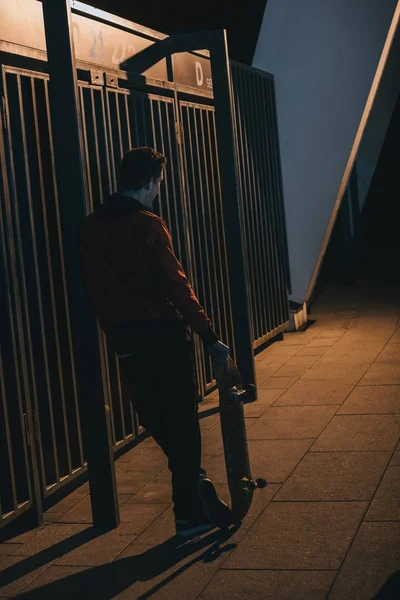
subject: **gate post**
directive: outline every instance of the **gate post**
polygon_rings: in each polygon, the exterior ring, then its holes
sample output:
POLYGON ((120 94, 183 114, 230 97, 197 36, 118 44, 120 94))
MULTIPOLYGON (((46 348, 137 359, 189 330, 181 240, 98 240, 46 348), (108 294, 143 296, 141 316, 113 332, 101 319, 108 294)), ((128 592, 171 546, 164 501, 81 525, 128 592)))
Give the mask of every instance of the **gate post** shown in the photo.
POLYGON ((216 120, 218 155, 224 216, 224 223, 226 242, 235 344, 235 352, 237 363, 245 384, 256 383, 253 343, 249 306, 249 298, 241 223, 235 144, 235 133, 232 86, 226 34, 225 30, 209 33, 212 77, 216 120))
POLYGON ((119 513, 110 425, 110 407, 104 405, 98 337, 96 321, 90 309, 80 282, 80 274, 76 240, 78 227, 86 212, 86 193, 82 162, 82 142, 77 81, 71 23, 70 0, 42 0, 48 62, 50 78, 49 89, 51 120, 54 143, 55 163, 61 217, 63 246, 67 280, 70 312, 73 337, 75 366, 77 374, 78 398, 83 434, 83 442, 88 468, 93 524, 102 527, 116 527, 119 523, 119 513))

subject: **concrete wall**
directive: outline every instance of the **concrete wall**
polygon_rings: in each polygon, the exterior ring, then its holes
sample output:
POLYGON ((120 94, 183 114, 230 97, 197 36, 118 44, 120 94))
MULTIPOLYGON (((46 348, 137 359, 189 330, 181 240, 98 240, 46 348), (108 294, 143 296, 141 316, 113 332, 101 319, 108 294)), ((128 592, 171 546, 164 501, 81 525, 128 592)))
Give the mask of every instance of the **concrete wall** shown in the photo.
POLYGON ((292 282, 292 300, 302 303, 306 298, 308 290, 342 182, 351 151, 397 4, 396 0, 273 0, 268 0, 252 66, 272 72, 275 78, 287 225, 292 282))
POLYGON ((391 117, 395 107, 397 99, 400 93, 400 28, 398 28, 386 65, 379 89, 364 133, 356 159, 357 171, 358 193, 360 206, 360 210, 362 210, 374 173, 385 138, 391 117))

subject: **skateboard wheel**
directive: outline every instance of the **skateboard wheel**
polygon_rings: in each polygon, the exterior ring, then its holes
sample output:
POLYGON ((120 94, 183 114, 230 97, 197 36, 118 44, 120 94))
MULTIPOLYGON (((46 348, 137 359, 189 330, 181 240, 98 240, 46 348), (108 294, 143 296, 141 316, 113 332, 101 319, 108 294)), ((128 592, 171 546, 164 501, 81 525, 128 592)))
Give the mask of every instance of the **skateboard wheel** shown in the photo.
POLYGON ((262 489, 266 487, 267 485, 267 481, 265 479, 261 478, 257 478, 256 483, 258 488, 262 489))

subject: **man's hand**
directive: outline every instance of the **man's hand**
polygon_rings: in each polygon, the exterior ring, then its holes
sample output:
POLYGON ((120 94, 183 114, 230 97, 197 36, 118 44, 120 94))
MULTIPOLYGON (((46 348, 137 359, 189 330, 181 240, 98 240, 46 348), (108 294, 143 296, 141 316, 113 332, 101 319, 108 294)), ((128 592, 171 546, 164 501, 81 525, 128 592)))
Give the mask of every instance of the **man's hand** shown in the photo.
POLYGON ((230 354, 230 348, 224 344, 220 341, 214 342, 214 344, 207 346, 207 350, 211 358, 216 362, 225 365, 227 364, 227 361, 230 354))

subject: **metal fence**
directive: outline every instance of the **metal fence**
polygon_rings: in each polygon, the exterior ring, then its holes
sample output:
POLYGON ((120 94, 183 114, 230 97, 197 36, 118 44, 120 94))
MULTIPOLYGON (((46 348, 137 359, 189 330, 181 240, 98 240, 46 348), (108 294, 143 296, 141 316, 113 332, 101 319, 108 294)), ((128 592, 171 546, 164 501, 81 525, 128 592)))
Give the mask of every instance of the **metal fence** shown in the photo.
POLYGON ((243 231, 247 265, 254 347, 258 347, 276 335, 289 318, 289 312, 287 299, 290 281, 279 149, 273 76, 259 70, 232 62, 231 67, 234 92, 238 175, 243 223, 243 231))
MULTIPOLYGON (((62 250, 62 231, 55 179, 47 73, 43 72, 2 65, 3 116, 0 122, 0 241, 2 326, 0 332, 1 399, 0 404, 0 526, 41 501, 46 506, 55 492, 86 470, 81 437, 68 298, 62 250)), ((177 253, 219 335, 233 347, 234 343, 220 181, 218 167, 215 116, 211 95, 188 89, 180 91, 171 83, 151 81, 136 85, 121 80, 119 88, 79 81, 85 174, 87 189, 87 212, 91 211, 117 187, 117 167, 124 152, 134 145, 153 145, 168 156, 165 184, 154 210, 168 222, 177 253)), ((288 321, 287 289, 289 281, 277 130, 272 77, 234 63, 232 68, 234 91, 238 169, 254 348, 283 331, 288 321)), ((104 396, 110 406, 114 451, 130 442, 138 436, 139 426, 131 405, 122 392, 117 361, 99 330, 104 396)), ((196 357, 199 396, 203 396, 215 385, 210 362, 197 342, 196 357)))

